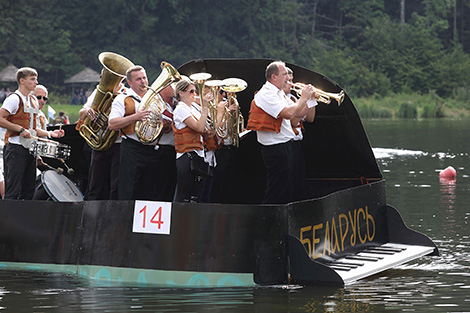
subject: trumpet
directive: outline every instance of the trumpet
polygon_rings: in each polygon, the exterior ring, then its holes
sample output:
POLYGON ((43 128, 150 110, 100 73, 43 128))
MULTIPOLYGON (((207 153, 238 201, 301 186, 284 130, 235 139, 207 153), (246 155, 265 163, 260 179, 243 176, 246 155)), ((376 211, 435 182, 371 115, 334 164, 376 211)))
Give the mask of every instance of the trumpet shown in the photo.
MULTIPOLYGON (((329 93, 314 87, 316 95, 315 100, 327 104, 331 103, 331 99, 334 99, 338 104, 338 106, 340 106, 344 99, 345 95, 343 90, 342 90, 338 93, 329 93)), ((297 82, 298 83, 294 83, 291 87, 291 90, 298 94, 300 96, 301 96, 303 88, 307 85, 306 84, 297 82)))

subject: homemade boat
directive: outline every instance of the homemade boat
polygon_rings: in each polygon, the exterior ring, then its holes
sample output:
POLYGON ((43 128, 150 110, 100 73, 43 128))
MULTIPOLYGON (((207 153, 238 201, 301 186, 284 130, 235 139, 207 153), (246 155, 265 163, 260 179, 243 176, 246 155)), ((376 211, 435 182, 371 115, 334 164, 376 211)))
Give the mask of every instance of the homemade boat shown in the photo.
MULTIPOLYGON (((261 205, 265 182, 264 168, 254 132, 248 133, 240 142, 230 187, 232 196, 223 204, 201 203, 178 203, 139 201, 81 201, 80 189, 85 189, 88 167, 83 153, 84 141, 72 125, 65 125, 66 136, 58 141, 72 146, 72 155, 67 164, 75 170, 63 173, 77 186, 55 186, 56 193, 72 193, 72 202, 62 202, 53 196, 54 190, 50 185, 63 183, 43 180, 42 185, 56 201, 0 201, 0 268, 66 272, 99 280, 182 287, 212 287, 305 284, 348 284, 425 255, 439 255, 437 247, 428 237, 406 227, 398 211, 386 202, 385 184, 358 114, 348 94, 341 105, 335 103, 318 105, 314 123, 306 124, 303 144, 309 200, 281 205, 261 205)), ((273 60, 261 59, 200 59, 186 63, 177 70, 184 75, 201 72, 211 73, 213 79, 242 78, 249 86, 237 95, 243 116, 247 119, 254 92, 263 85, 265 68, 273 60)), ((293 64, 286 64, 293 70, 296 82, 309 83, 324 91, 338 93, 342 88, 324 76, 293 64)), ((56 167, 65 165, 51 158, 48 163, 56 167)))

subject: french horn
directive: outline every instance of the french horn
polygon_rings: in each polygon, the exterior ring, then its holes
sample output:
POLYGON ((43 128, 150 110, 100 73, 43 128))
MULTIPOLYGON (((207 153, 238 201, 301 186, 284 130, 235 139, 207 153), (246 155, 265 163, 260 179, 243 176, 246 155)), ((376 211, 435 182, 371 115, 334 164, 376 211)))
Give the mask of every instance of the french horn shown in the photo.
POLYGON ((117 94, 115 90, 126 76, 126 71, 134 65, 133 63, 124 57, 112 52, 104 52, 99 55, 99 62, 103 65, 103 69, 100 82, 97 88, 97 91, 92 103, 91 107, 95 112, 95 119, 85 118, 84 123, 80 126, 79 131, 80 135, 84 138, 92 149, 99 151, 106 151, 114 144, 115 140, 118 135, 117 131, 110 130, 108 127, 108 119, 111 109, 111 105, 114 99, 117 94))
POLYGON ((148 118, 143 121, 137 121, 135 124, 135 132, 137 136, 142 143, 150 143, 156 140, 160 134, 163 127, 162 116, 166 108, 166 105, 163 99, 159 94, 159 92, 171 84, 180 80, 181 77, 177 70, 170 64, 163 61, 161 65, 162 72, 152 84, 151 86, 147 86, 148 89, 139 105, 138 111, 146 110, 150 110, 151 112, 148 118))

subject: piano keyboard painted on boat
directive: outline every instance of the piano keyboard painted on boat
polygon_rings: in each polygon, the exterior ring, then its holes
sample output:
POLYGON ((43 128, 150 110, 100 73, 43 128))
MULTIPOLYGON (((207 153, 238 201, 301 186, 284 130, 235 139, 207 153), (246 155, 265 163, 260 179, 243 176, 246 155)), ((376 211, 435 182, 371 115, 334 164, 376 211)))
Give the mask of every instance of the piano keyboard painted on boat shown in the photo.
POLYGON ((360 279, 364 278, 405 263, 431 253, 434 251, 434 247, 388 243, 383 245, 375 247, 370 247, 356 254, 343 257, 327 264, 326 265, 334 270, 343 280, 346 285, 360 279))

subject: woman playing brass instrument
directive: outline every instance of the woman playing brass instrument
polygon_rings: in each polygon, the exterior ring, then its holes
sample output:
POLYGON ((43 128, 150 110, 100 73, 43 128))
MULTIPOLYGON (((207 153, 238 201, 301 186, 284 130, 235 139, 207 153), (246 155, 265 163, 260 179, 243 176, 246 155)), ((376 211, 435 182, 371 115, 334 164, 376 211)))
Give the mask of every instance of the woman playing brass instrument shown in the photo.
MULTIPOLYGON (((197 197, 200 187, 200 178, 199 174, 195 173, 196 169, 191 167, 191 162, 196 165, 196 162, 204 168, 204 164, 208 165, 204 160, 205 155, 203 135, 205 131, 208 112, 207 101, 203 102, 200 113, 195 109, 193 105, 197 91, 195 84, 185 76, 175 85, 175 94, 178 104, 175 109, 173 118, 174 122, 173 129, 175 142, 177 175, 177 185, 174 200, 176 202, 181 202, 198 201, 197 197)), ((211 100, 209 92, 208 98, 203 100, 211 100)))

